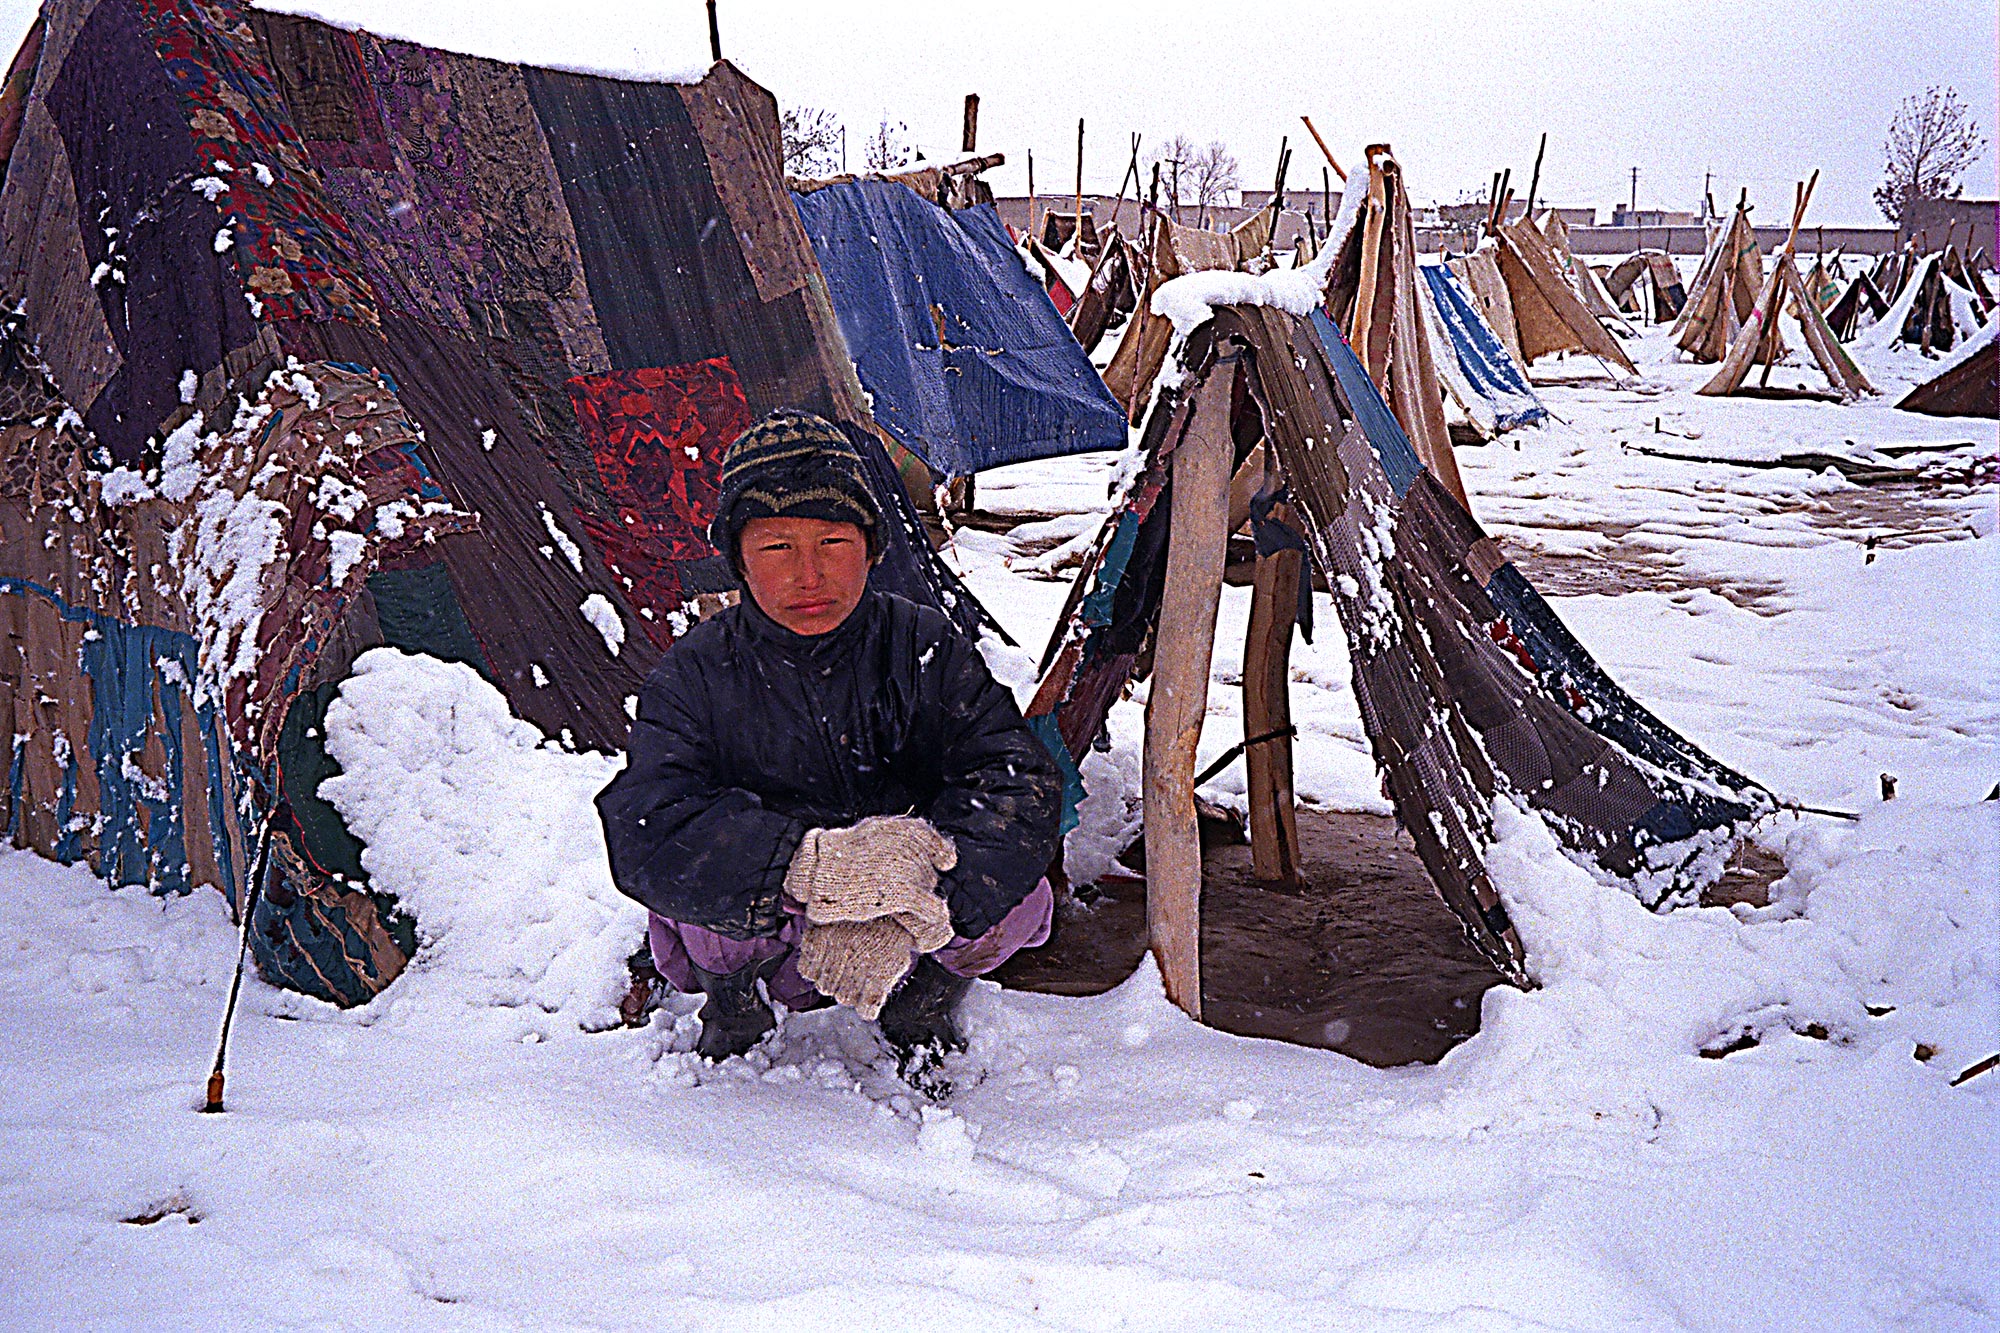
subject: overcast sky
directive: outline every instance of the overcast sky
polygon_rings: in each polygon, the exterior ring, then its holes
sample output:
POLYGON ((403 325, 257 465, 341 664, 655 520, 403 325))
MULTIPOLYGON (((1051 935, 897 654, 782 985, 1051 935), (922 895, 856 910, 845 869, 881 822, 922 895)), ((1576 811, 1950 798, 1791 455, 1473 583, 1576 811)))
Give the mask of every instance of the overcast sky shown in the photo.
MULTIPOLYGON (((1318 185, 1320 163, 1297 117, 1310 114, 1345 166, 1371 141, 1393 145, 1418 200, 1454 201, 1509 165, 1523 193, 1539 133, 1550 134, 1541 197, 1564 205, 1609 207, 1629 198, 1634 165, 1640 207, 1693 208, 1709 171, 1722 208, 1747 184, 1763 222, 1787 221, 1793 182, 1822 169, 1808 224, 1881 222, 1869 196, 1881 176, 1883 139, 1899 100, 1933 83, 1957 87, 1990 143, 1966 180, 1967 195, 1995 195, 1996 30, 1991 0, 1865 0, 1727 5, 1668 0, 1557 0, 1529 5, 1409 0, 1395 6, 1315 0, 1215 0, 1199 5, 1022 1, 975 5, 719 0, 723 52, 786 103, 828 108, 849 127, 850 164, 860 165, 860 142, 886 115, 934 156, 956 156, 963 94, 981 94, 980 149, 1007 153, 1009 165, 988 177, 999 193, 1025 193, 1027 150, 1034 150, 1038 192, 1068 191, 1074 184, 1076 118, 1086 119, 1085 190, 1115 190, 1135 131, 1150 145, 1180 133, 1199 143, 1221 138, 1241 160, 1245 186, 1268 187, 1282 135, 1294 140, 1292 185, 1318 185)), ((276 0, 271 4, 480 54, 629 74, 683 72, 707 61, 703 0, 478 0, 276 0)), ((33 5, 0 0, 10 45, 33 17, 33 5)))

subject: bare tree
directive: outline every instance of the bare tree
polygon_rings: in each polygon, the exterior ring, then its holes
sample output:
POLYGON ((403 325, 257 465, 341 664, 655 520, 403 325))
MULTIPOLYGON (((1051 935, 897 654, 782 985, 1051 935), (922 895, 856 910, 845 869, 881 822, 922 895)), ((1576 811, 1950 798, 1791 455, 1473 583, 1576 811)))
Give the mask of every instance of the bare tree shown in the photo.
POLYGON ((1191 187, 1194 201, 1201 209, 1201 224, 1206 225, 1209 209, 1229 204, 1231 195, 1240 189, 1240 169, 1238 161, 1221 141, 1212 141, 1193 158, 1191 187))
POLYGON ((1197 148, 1185 135, 1176 135, 1173 139, 1151 151, 1146 160, 1148 168, 1156 163, 1160 168, 1163 202, 1178 221, 1180 205, 1195 201, 1189 187, 1192 180, 1191 168, 1198 154, 1197 148))
POLYGON ((1932 86, 1920 95, 1913 95, 1901 102, 1884 145, 1885 178, 1872 196, 1886 218, 1899 223, 1911 199, 1956 197, 1963 191, 1958 176, 1976 161, 1985 141, 1955 89, 1932 86))
POLYGON ((809 178, 831 175, 839 164, 839 148, 842 130, 838 120, 829 110, 807 107, 792 107, 782 111, 781 120, 785 173, 791 176, 809 178))
POLYGON ((890 123, 885 117, 881 121, 877 130, 867 141, 865 157, 869 170, 880 172, 901 168, 911 160, 911 150, 907 142, 907 126, 901 122, 890 123))

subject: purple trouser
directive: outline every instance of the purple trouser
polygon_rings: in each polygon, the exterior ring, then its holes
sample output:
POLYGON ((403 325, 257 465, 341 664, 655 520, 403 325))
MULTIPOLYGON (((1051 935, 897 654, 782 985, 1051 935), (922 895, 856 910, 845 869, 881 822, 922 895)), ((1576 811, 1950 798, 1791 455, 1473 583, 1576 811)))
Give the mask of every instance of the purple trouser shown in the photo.
MULTIPOLYGON (((694 925, 650 915, 649 946, 659 974, 677 990, 690 994, 704 990, 694 969, 722 976, 782 956, 777 972, 766 980, 766 990, 773 1000, 794 1011, 818 1007, 828 1000, 797 971, 796 948, 805 924, 799 909, 788 908, 787 918, 776 936, 737 940, 694 925)), ((996 925, 975 939, 957 936, 931 955, 945 970, 961 977, 976 977, 994 969, 1020 949, 1038 947, 1049 938, 1054 904, 1052 888, 1045 878, 996 925)))

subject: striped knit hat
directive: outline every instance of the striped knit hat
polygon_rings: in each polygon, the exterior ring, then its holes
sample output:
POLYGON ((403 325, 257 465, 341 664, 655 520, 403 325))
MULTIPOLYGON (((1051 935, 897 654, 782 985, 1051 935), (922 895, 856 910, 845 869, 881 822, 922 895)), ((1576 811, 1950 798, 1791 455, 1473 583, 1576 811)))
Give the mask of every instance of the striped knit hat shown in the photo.
POLYGON ((710 529, 710 541, 736 566, 740 532, 751 519, 767 517, 799 517, 857 524, 865 532, 871 556, 878 550, 879 511, 865 481, 862 460, 854 445, 837 425, 815 415, 793 410, 778 410, 753 424, 729 446, 723 460, 716 514, 710 529))

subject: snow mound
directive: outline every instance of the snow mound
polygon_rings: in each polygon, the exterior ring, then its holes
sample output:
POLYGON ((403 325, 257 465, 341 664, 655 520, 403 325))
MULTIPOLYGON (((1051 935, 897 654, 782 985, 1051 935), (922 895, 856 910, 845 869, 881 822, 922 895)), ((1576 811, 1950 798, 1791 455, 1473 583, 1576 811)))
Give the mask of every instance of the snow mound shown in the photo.
POLYGON ((442 1007, 481 1011, 509 1035, 531 1039, 616 1025, 618 1001, 630 984, 625 961, 643 942, 646 912, 614 888, 593 799, 622 764, 599 755, 564 753, 533 726, 512 716, 503 696, 469 667, 384 648, 364 653, 327 714, 327 745, 344 772, 321 788, 366 846, 362 862, 378 886, 395 895, 417 919, 421 948, 407 970, 362 1015, 430 1023, 442 1007))
POLYGON ((1983 801, 1962 807, 1880 804, 1852 827, 1795 823, 1785 842, 1788 876, 1777 883, 1770 908, 1692 908, 1659 915, 1569 861, 1540 819, 1503 801, 1494 803, 1496 840, 1486 862, 1527 947, 1527 967, 1543 988, 1532 995, 1497 988, 1486 996, 1485 1034, 1469 1048, 1495 1088, 1548 1079, 1577 1080, 1571 1090, 1700 1082, 1689 1056, 1751 1050, 1772 1061, 1795 1035, 1896 1070, 1896 1082, 1937 1092, 1950 1077, 1988 1054, 2000 1025, 2000 902, 1977 886, 2000 882, 2000 805, 1983 801), (1934 1053, 1922 1063, 1909 1058, 1920 1046, 1934 1053))

